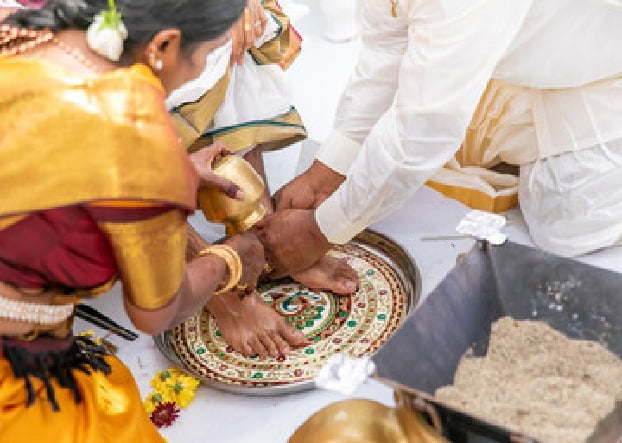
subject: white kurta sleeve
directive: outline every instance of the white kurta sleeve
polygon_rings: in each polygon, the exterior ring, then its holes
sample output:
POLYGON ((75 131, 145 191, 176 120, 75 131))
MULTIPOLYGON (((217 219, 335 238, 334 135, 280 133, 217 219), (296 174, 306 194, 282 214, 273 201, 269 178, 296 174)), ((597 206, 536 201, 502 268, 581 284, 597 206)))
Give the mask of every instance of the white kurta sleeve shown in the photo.
POLYGON ((317 159, 340 174, 345 175, 372 128, 385 111, 390 107, 396 91, 400 64, 408 43, 408 21, 405 13, 394 19, 390 13, 391 6, 389 0, 383 1, 363 1, 362 45, 357 64, 349 80, 348 85, 341 98, 337 108, 333 131, 321 147, 317 155, 317 159))
MULTIPOLYGON (((410 2, 408 14, 408 45, 400 63, 397 89, 391 105, 373 127, 347 174, 347 179, 338 190, 316 210, 316 219, 322 232, 332 243, 345 243, 363 229, 395 210, 438 169, 451 159, 461 144, 466 128, 495 67, 518 32, 531 5, 531 0, 419 0, 410 2)), ((359 90, 354 94, 345 94, 352 99, 351 107, 356 109, 357 99, 368 94, 359 90)), ((386 4, 386 0, 368 0, 368 2, 386 4)))

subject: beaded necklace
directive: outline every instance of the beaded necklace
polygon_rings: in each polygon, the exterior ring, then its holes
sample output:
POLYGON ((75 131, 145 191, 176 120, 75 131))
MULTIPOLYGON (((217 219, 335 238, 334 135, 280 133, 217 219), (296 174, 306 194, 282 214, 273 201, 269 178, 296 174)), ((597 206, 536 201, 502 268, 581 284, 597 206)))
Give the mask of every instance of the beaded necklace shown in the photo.
POLYGON ((46 30, 38 30, 19 28, 5 24, 0 26, 0 56, 13 56, 22 54, 44 43, 50 42, 54 44, 61 50, 72 57, 81 64, 93 72, 101 72, 101 70, 80 51, 57 39, 52 31, 46 30))

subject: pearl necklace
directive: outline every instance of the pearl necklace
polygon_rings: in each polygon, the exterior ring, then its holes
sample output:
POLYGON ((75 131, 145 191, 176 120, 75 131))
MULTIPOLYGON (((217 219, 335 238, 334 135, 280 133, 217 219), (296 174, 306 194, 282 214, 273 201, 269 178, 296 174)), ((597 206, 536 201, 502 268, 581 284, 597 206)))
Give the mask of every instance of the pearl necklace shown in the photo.
POLYGON ((50 42, 54 44, 61 50, 72 57, 81 64, 93 72, 100 73, 101 69, 92 62, 80 51, 57 39, 52 31, 46 30, 37 30, 18 28, 6 24, 0 26, 0 56, 13 56, 22 54, 44 43, 50 42))

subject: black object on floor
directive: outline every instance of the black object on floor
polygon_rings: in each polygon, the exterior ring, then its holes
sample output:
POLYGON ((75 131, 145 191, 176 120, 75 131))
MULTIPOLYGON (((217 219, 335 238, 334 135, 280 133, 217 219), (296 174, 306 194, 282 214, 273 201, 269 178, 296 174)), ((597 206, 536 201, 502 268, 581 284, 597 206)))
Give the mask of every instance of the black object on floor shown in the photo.
POLYGON ((83 304, 81 304, 76 306, 76 316, 94 325, 111 332, 129 341, 133 341, 137 339, 139 335, 136 333, 121 326, 94 308, 83 304))

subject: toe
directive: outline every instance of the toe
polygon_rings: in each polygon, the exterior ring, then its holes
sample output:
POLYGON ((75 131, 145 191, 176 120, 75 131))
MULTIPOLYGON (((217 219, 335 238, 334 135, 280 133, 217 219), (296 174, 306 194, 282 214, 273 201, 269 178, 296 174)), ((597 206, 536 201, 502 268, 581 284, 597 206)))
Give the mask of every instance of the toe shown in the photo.
MULTIPOLYGON (((239 346, 237 350, 243 355, 246 357, 249 357, 254 354, 253 350, 249 343, 244 343, 239 346)), ((234 349, 236 348, 234 345, 234 349)))
POLYGON ((283 321, 278 329, 280 335, 289 345, 296 346, 301 344, 305 341, 305 337, 302 332, 291 325, 283 321))
POLYGON ((260 341, 258 337, 253 337, 249 342, 255 354, 257 354, 261 357, 264 358, 268 355, 268 351, 261 341, 260 341))
POLYGON ((271 333, 271 337, 276 346, 278 350, 279 355, 286 355, 290 352, 290 348, 287 342, 279 333, 275 332, 271 333))
POLYGON ((340 295, 350 295, 355 292, 357 288, 357 284, 355 281, 348 279, 339 279, 334 286, 333 292, 340 295))
POLYGON ((270 356, 274 357, 278 357, 280 354, 277 346, 273 339, 269 335, 265 334, 261 336, 260 335, 260 340, 264 346, 267 350, 270 356))
POLYGON ((347 262, 346 260, 341 260, 340 265, 335 271, 335 283, 333 291, 339 294, 346 295, 354 293, 357 289, 359 281, 356 272, 347 262))

